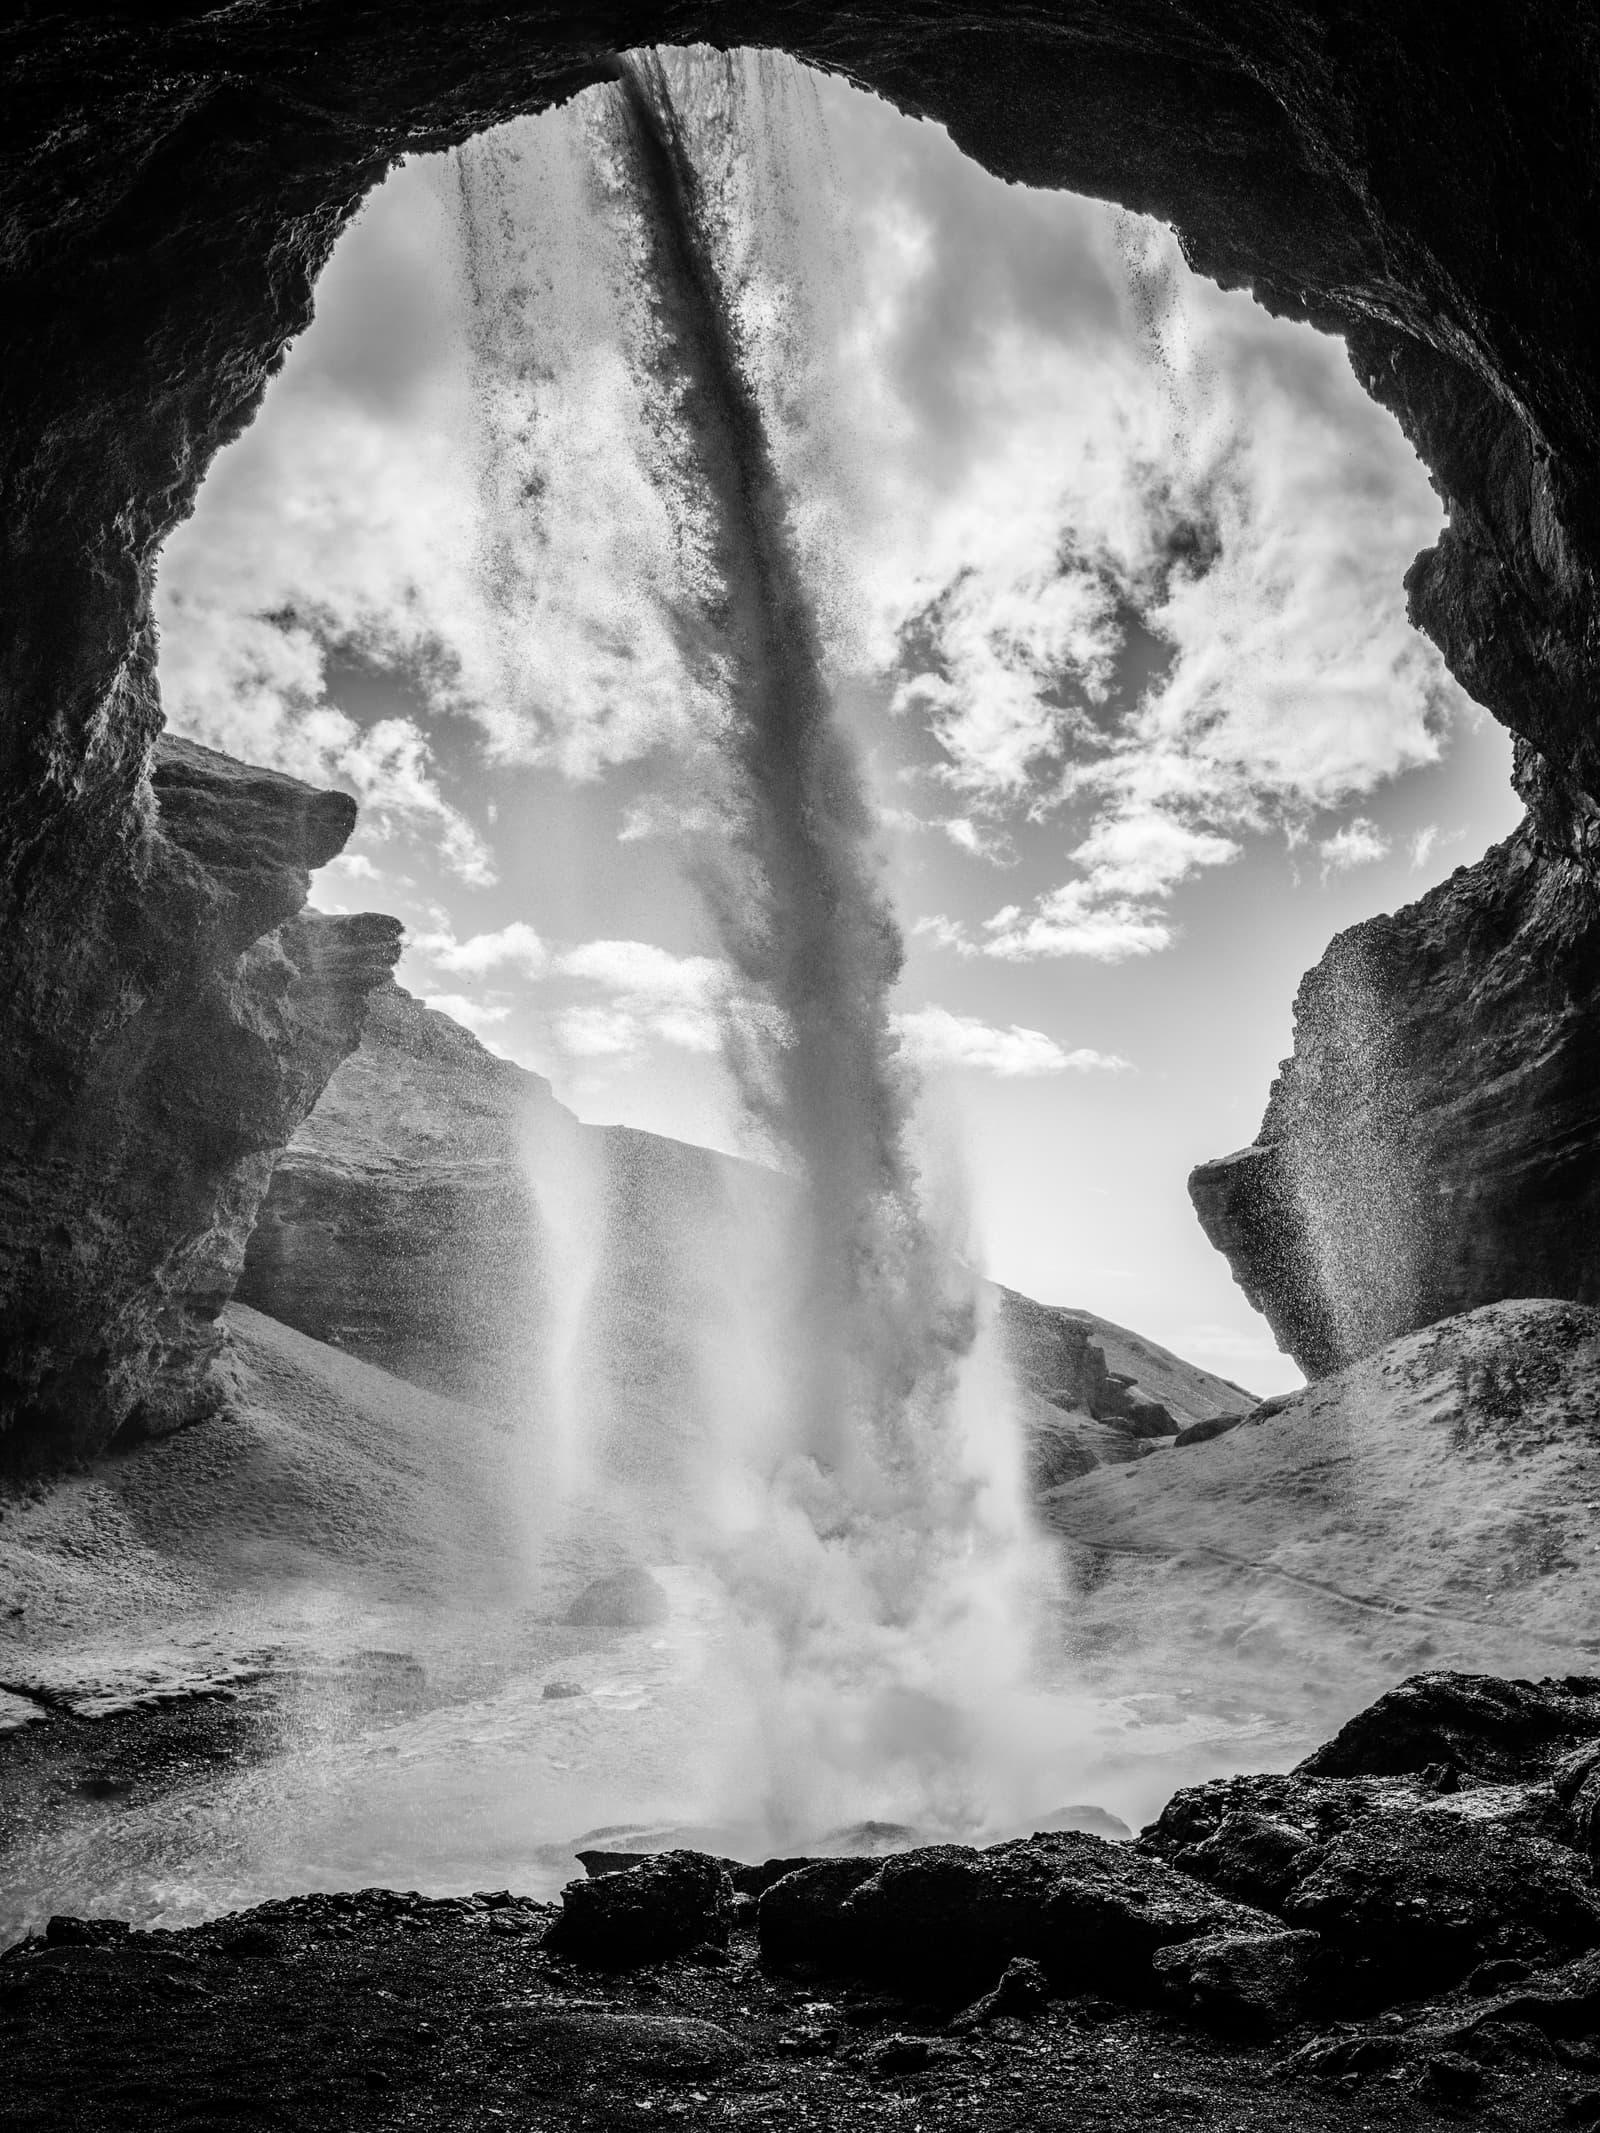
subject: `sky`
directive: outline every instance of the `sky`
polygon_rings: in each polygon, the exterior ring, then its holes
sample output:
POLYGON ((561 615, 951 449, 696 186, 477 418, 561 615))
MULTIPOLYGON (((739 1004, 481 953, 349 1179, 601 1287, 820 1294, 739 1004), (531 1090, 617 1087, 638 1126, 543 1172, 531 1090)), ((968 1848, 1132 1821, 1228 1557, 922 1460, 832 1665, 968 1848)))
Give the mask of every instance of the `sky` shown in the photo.
MULTIPOLYGON (((1508 735, 1464 697, 1404 617, 1403 570, 1440 526, 1440 505, 1394 422, 1359 391, 1340 344, 1189 275, 1171 231, 1102 204, 1003 185, 963 158, 940 129, 781 60, 674 63, 728 297, 759 394, 841 707, 869 769, 885 878, 908 936, 899 1029, 924 1075, 928 1146, 962 1172, 985 1270, 1045 1302, 1086 1306, 1262 1393, 1299 1382, 1196 1225, 1184 1186, 1191 1165, 1249 1142, 1290 1039, 1294 987, 1337 929, 1413 899, 1516 825, 1508 735)), ((393 911, 408 927, 400 981, 553 1084, 578 1115, 752 1152, 717 1046, 731 981, 694 887, 695 853, 718 829, 701 796, 718 710, 680 624, 698 557, 673 495, 671 421, 648 387, 649 306, 594 96, 441 157, 408 161, 366 203, 319 284, 316 318, 162 556, 157 599, 163 700, 176 732, 356 794, 359 829, 312 891, 320 909, 393 911)))

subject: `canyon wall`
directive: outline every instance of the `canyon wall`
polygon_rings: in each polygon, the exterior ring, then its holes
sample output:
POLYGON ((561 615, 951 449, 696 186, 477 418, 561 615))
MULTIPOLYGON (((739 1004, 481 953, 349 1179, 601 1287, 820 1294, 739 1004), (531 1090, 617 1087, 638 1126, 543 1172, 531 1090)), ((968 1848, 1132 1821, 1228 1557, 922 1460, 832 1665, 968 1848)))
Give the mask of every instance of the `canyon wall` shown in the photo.
POLYGON ((167 738, 155 748, 138 894, 117 910, 90 896, 63 968, 30 971, 43 1041, 10 1077, 0 1131, 0 1463, 15 1471, 98 1450, 118 1432, 154 1434, 191 1418, 207 1401, 206 1371, 219 1343, 216 1316, 230 1294, 275 1157, 359 1035, 366 994, 398 955, 399 923, 376 915, 329 917, 304 911, 310 871, 342 848, 356 819, 353 801, 167 738))
MULTIPOLYGON (((1196 268, 1346 337, 1360 378, 1399 417, 1448 501, 1449 526, 1409 574, 1413 611, 1469 690, 1546 759, 1551 789, 1600 797, 1595 610, 1600 394, 1589 309, 1600 242, 1600 66, 1591 10, 1574 0, 1478 12, 1326 0, 1063 0, 1058 7, 720 4, 518 9, 275 0, 251 9, 22 10, 0 25, 0 526, 7 602, 0 629, 0 1250, 0 1334, 9 1440, 70 1452, 148 1408, 186 1239, 231 1226, 237 1168, 286 1134, 299 1095, 267 1098, 251 1016, 309 1023, 332 937, 267 900, 262 927, 163 826, 149 770, 161 719, 149 596, 160 541, 189 508, 211 457, 247 423, 287 343, 309 321, 313 281, 346 219, 398 155, 446 146, 605 77, 617 48, 666 40, 777 44, 947 124, 962 147, 1005 178, 1104 196, 1173 221, 1196 268), (221 1033, 203 1077, 192 1067, 201 1023, 221 1033)), ((1560 815, 1541 786, 1524 852, 1534 874, 1559 865, 1560 815)), ((1481 944, 1468 925, 1440 953, 1468 964, 1481 944)))
POLYGON ((1257 1141, 1246 1150, 1195 1169, 1189 1188, 1204 1228, 1282 1344, 1312 1377, 1328 1373, 1422 1325, 1505 1298, 1541 1296, 1600 1302, 1600 881, 1589 851, 1598 813, 1522 749, 1518 777, 1534 804, 1518 832, 1410 907, 1339 934, 1296 996, 1294 1056, 1281 1067, 1257 1141))

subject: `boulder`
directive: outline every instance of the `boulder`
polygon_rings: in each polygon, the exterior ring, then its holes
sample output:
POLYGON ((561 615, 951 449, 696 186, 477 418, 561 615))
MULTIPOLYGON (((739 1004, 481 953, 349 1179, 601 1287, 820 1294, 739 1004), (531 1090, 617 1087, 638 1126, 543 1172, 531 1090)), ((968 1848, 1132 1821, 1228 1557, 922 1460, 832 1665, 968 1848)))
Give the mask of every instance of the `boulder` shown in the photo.
POLYGON ((1269 1922, 1147 1854, 1082 1833, 1067 1832, 1016 1840, 984 1850, 949 1845, 921 1848, 878 1862, 868 1874, 824 1873, 823 1866, 859 1868, 862 1862, 822 1863, 768 1889, 759 1912, 763 1951, 777 1956, 772 1929, 781 1921, 808 1960, 848 1970, 889 1975, 956 1999, 999 1974, 1018 1955, 1039 1963, 1062 1985, 1119 1995, 1140 1994, 1151 1987, 1150 1958, 1159 1946, 1212 1931, 1261 1927, 1269 1922))
POLYGON ((878 1872, 881 1862, 876 1858, 844 1857, 797 1862, 758 1891, 757 1930, 763 1958, 781 1967, 811 1967, 844 1971, 859 1967, 860 1937, 843 1906, 855 1888, 878 1872))
POLYGON ((1188 1425, 1177 1432, 1174 1442, 1177 1447, 1186 1447, 1210 1441, 1231 1431, 1249 1418, 1245 1413, 1218 1416, 1188 1425))
POLYGON ((653 1856, 628 1869, 570 1883, 563 1889, 561 1911, 544 1939, 547 1950, 598 1968, 625 1969, 661 1961, 704 1943, 725 1944, 729 1931, 734 1891, 723 1863, 707 1855, 686 1850, 653 1856))
POLYGON ((1483 1780, 1530 1780, 1550 1774, 1562 1757, 1586 1742, 1600 1747, 1600 1677, 1576 1676, 1532 1682, 1450 1672, 1414 1675, 1359 1713, 1298 1766, 1299 1774, 1342 1777, 1418 1773, 1435 1764, 1451 1764, 1460 1774, 1483 1780))
POLYGON ((660 1584, 643 1568, 629 1567, 590 1582, 570 1605, 562 1619, 570 1626, 621 1628, 650 1627, 666 1619, 670 1611, 668 1596, 660 1584))
POLYGON ((1328 1952, 1325 1943, 1312 1931, 1270 1928, 1209 1934, 1159 1949, 1151 1960, 1158 1983, 1170 1999, 1189 2016, 1210 2026, 1246 2034, 1268 2033, 1290 2027, 1325 1995, 1328 1952))
POLYGON ((1177 1851, 1176 1864, 1237 1899, 1274 1911, 1280 1908, 1295 1885, 1297 1877, 1317 1848, 1317 1840, 1299 1821, 1251 1807, 1226 1809, 1208 1834, 1177 1851))
MULTIPOLYGON (((1600 1944, 1600 1895, 1570 1807, 1543 1774, 1556 1743, 1591 1710, 1587 1696, 1558 1684, 1497 1684, 1473 1677, 1431 1676, 1407 1683, 1345 1729, 1339 1762, 1414 1760, 1440 1748, 1453 1749, 1467 1769, 1443 1760, 1406 1775, 1320 1775, 1321 1753, 1292 1772, 1241 1776, 1181 1790, 1138 1844, 1217 1889, 1323 1937, 1338 1955, 1334 1975, 1351 2000, 1377 2002, 1453 1985, 1486 1964, 1512 1959, 1539 1966, 1600 1944), (1527 1783, 1497 1782, 1469 1774, 1477 1767, 1526 1772, 1527 1783)), ((1571 1757, 1558 1781, 1576 1800, 1589 1780, 1583 1754, 1571 1757)))
POLYGON ((997 1985, 954 2018, 950 2027, 957 2031, 974 2030, 1000 2018, 1028 2019, 1043 2012, 1048 2002, 1049 1986, 1046 1974, 1038 1963, 1027 1957, 1014 1957, 1007 1965, 997 1985))
POLYGON ((1519 1788, 1462 1794, 1430 1806, 1369 1813, 1330 1841, 1301 1872, 1281 1908, 1289 1923, 1317 1932, 1337 1949, 1353 1982, 1381 1997, 1408 1996, 1453 1985, 1484 1960, 1505 1955, 1548 1961, 1600 1945, 1600 1900, 1587 1859, 1539 1831, 1519 1788))

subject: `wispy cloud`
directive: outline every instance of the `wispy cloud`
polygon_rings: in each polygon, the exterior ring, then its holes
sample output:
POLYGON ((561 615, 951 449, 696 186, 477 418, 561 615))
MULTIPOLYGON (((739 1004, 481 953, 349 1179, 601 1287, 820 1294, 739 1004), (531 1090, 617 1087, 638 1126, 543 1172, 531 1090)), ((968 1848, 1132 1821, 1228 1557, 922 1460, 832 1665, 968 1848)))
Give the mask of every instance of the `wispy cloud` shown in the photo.
POLYGON ((1007 905, 984 922, 980 953, 1008 962, 1072 956, 1113 963, 1167 949, 1175 935, 1172 923, 1157 909, 1126 898, 1100 896, 1092 882, 1070 882, 1036 901, 1030 910, 1007 905))
POLYGON ((517 920, 494 932, 485 932, 460 941, 447 928, 411 934, 406 944, 411 952, 425 958, 434 968, 455 974, 481 977, 493 970, 513 969, 532 979, 542 976, 550 965, 550 952, 532 927, 517 920))
POLYGON ((1408 847, 1411 865, 1414 870, 1419 870, 1426 865, 1440 837, 1440 826, 1436 823, 1430 823, 1416 830, 1410 838, 1408 847))
POLYGON ((1119 1057, 1087 1048, 1067 1049, 1039 1030, 1013 1025, 1001 1027, 935 1005, 898 1015, 895 1023, 910 1056, 920 1065, 938 1068, 965 1068, 986 1072, 1002 1078, 1036 1077, 1067 1072, 1125 1072, 1129 1063, 1119 1057))
POLYGON ((457 1014, 471 1026, 508 1019, 512 998, 502 987, 510 977, 525 981, 517 1000, 545 1030, 556 1051, 587 1059, 636 1057, 655 1042, 707 1056, 719 1052, 728 1018, 746 1011, 734 996, 731 971, 716 958, 677 955, 647 942, 628 939, 599 939, 558 948, 546 943, 527 924, 516 921, 499 930, 458 939, 444 923, 410 934, 405 951, 424 971, 483 981, 485 989, 474 995, 429 995, 429 1004, 444 1005, 445 996, 472 1007, 474 1019, 457 1014))
POLYGON ((1317 849, 1324 863, 1324 873, 1345 871, 1376 863, 1387 856, 1391 848, 1389 839, 1371 819, 1358 816, 1318 843, 1317 849))

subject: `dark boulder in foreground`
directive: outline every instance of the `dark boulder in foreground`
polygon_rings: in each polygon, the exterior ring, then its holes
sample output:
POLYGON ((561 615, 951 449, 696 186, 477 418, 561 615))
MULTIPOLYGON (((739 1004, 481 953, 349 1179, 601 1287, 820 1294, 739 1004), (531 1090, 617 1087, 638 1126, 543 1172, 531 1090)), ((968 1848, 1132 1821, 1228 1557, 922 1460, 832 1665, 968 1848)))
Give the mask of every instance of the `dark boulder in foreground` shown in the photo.
POLYGON ((1587 1859, 1533 1827, 1519 1788, 1509 1794, 1461 1794, 1433 1806, 1374 1813, 1353 1824, 1319 1852, 1282 1906, 1286 1920, 1321 1934, 1375 1999, 1408 1997, 1454 1984, 1487 1959, 1512 1956, 1548 1963, 1600 1944, 1600 1900, 1587 1859))
POLYGON ((645 1858, 628 1869, 570 1883, 563 1891, 561 1912, 544 1938, 548 1950, 600 1968, 626 1969, 666 1959, 702 1944, 724 1945, 728 1939, 734 1891, 723 1863, 704 1854, 681 1850, 645 1858))
POLYGON ((1585 1741, 1600 1742, 1600 1676, 1573 1676, 1538 1683, 1444 1672, 1413 1676, 1354 1717, 1298 1767, 1303 1774, 1342 1777, 1403 1775, 1446 1764, 1462 1775, 1484 1780, 1522 1780, 1551 1771, 1559 1759, 1585 1741))
POLYGON ((856 1966, 860 1938, 844 1907, 853 1890, 876 1874, 882 1862, 874 1858, 842 1858, 787 1862, 791 1869, 757 1892, 757 1929, 762 1952, 768 1961, 783 1967, 807 1966, 846 1972, 856 1966))
POLYGON ((627 1568, 592 1581, 575 1599, 562 1619, 570 1626, 620 1628, 650 1627, 666 1619, 670 1605, 663 1587, 642 1568, 627 1568))
POLYGON ((1328 1964, 1327 1947, 1315 1932, 1267 1926, 1255 1931, 1227 1931, 1177 1943, 1158 1950, 1152 1960, 1156 1978, 1171 2000, 1193 2019, 1223 2031, 1263 2034, 1291 2027, 1326 1988, 1328 1964))
POLYGON ((890 1975, 952 1998, 993 1980, 1017 1956, 1037 1961, 1056 1981, 1112 1994, 1142 1993, 1151 1985, 1150 1959, 1158 1947, 1206 1933, 1271 1924, 1154 1857, 1085 1833, 1067 1832, 1016 1840, 984 1850, 945 1844, 894 1855, 863 1876, 856 1861, 820 1862, 774 1885, 760 1901, 758 1924, 763 1951, 772 1961, 806 1960, 858 1972, 890 1975))
POLYGON ((1600 1725, 1600 1692, 1584 1677, 1530 1683, 1438 1673, 1417 1677, 1377 1701, 1295 1771, 1223 1779, 1179 1791, 1139 1843, 1180 1870, 1318 1936, 1330 1955, 1326 1991, 1352 2007, 1379 2005, 1448 1987, 1500 1965, 1549 1966, 1600 1945, 1600 1893, 1589 1853, 1593 1773, 1600 1764, 1600 1738, 1583 1734, 1600 1725))

